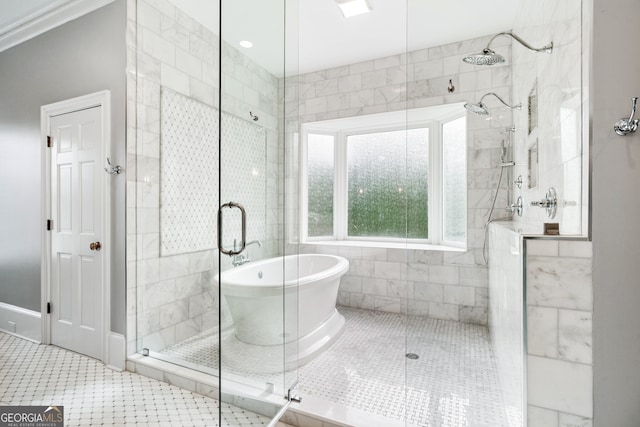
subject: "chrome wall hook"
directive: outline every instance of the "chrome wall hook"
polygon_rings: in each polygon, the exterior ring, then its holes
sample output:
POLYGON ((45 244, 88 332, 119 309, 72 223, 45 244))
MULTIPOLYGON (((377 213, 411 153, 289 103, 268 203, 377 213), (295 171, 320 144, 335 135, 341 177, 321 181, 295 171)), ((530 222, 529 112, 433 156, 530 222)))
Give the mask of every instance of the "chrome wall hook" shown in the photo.
POLYGON ((629 118, 623 118, 618 121, 614 124, 614 129, 617 134, 623 136, 627 135, 636 131, 638 127, 640 120, 634 118, 636 110, 637 97, 632 97, 632 108, 631 113, 629 118))
POLYGON ((109 157, 106 158, 108 166, 103 169, 108 173, 111 174, 120 174, 123 170, 122 166, 116 165, 112 165, 109 157))

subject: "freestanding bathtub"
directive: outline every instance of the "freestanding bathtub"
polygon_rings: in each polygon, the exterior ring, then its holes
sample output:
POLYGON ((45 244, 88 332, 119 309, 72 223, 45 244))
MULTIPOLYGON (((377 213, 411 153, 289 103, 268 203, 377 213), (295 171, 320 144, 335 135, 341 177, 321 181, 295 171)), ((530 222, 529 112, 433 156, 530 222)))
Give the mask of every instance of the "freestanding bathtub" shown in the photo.
POLYGON ((303 254, 279 257, 253 262, 222 272, 221 280, 217 274, 215 279, 221 286, 222 293, 226 299, 234 325, 236 338, 244 343, 265 346, 275 346, 297 342, 297 360, 299 364, 304 364, 328 347, 342 332, 345 322, 344 318, 336 309, 337 294, 341 277, 348 271, 349 261, 339 256, 316 254, 303 254))

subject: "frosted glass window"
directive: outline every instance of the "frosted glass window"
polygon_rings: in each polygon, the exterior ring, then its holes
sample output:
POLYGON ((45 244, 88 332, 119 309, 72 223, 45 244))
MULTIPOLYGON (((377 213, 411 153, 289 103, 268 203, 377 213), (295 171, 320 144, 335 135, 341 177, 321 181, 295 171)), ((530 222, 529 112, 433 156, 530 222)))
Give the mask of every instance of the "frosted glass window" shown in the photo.
POLYGON ((347 196, 348 200, 347 219, 347 235, 355 237, 380 237, 428 239, 428 186, 429 132, 427 128, 352 135, 347 138, 347 196))
POLYGON ((467 235, 466 117, 457 105, 432 107, 418 111, 408 120, 406 115, 389 113, 331 120, 303 125, 303 148, 307 153, 301 157, 302 188, 301 211, 301 240, 328 242, 363 241, 379 244, 405 243, 442 245, 460 248, 465 248, 467 235))
POLYGON ((442 179, 443 191, 443 240, 453 242, 464 242, 466 237, 466 192, 467 188, 466 167, 466 119, 464 117, 442 124, 443 160, 443 175, 442 179))
POLYGON ((307 152, 308 190, 308 237, 333 236, 334 232, 333 224, 334 220, 334 155, 335 143, 333 135, 309 134, 308 139, 307 152))

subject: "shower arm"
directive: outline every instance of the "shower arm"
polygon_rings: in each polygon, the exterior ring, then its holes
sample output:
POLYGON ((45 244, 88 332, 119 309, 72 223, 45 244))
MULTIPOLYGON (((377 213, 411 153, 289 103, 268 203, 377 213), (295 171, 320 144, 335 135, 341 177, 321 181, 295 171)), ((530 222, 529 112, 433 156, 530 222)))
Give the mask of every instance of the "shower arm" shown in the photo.
POLYGON ((487 96, 492 95, 496 97, 500 102, 509 108, 514 109, 518 109, 519 111, 522 107, 521 103, 514 106, 510 105, 501 98, 500 96, 493 92, 491 92, 482 96, 479 102, 482 103, 482 100, 487 96))
POLYGON ((553 42, 551 42, 547 45, 540 48, 536 48, 532 46, 525 41, 521 38, 512 32, 508 31, 509 32, 502 32, 495 35, 491 38, 485 50, 490 50, 490 46, 494 39, 500 36, 506 35, 511 37, 530 50, 534 51, 539 52, 551 53, 553 49, 553 42))

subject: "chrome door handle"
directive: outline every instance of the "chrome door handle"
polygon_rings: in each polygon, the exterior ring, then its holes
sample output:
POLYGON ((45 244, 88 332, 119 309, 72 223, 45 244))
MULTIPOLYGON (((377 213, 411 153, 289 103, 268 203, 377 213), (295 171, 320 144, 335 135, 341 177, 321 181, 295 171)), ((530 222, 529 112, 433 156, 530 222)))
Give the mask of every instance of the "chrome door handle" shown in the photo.
POLYGON ((102 246, 101 243, 102 242, 97 241, 99 242, 94 242, 90 243, 89 248, 90 246, 90 250, 95 251, 100 251, 102 246))
POLYGON ((245 249, 246 243, 246 210, 241 204, 233 202, 229 202, 222 205, 218 210, 217 227, 217 237, 218 249, 224 254, 231 256, 240 254, 245 249), (223 248, 222 240, 223 216, 222 212, 224 208, 238 208, 241 212, 241 238, 239 250, 236 249, 234 244, 234 249, 228 250, 223 248))

